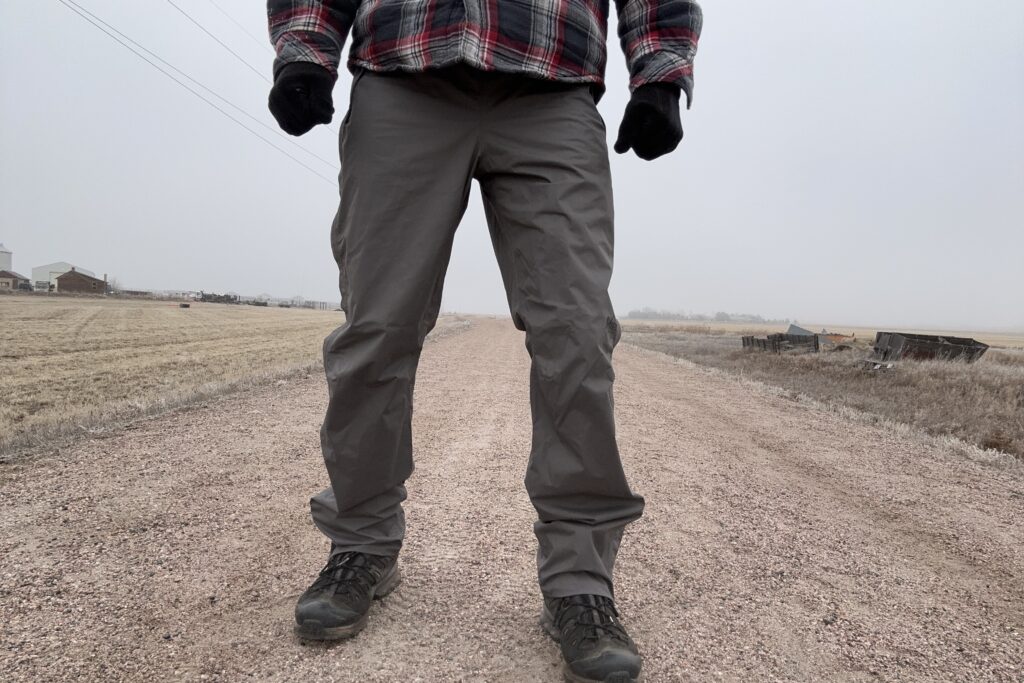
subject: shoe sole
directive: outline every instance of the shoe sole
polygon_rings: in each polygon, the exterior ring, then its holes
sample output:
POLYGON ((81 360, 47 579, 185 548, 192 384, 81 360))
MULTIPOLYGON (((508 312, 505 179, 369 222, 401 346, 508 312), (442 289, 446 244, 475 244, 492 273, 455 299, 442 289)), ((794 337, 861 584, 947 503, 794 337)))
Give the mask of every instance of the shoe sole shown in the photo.
MULTIPOLYGON (((569 683, 641 683, 643 674, 637 677, 633 677, 626 671, 613 672, 601 679, 586 678, 575 673, 569 668, 568 664, 563 664, 563 679, 569 683)), ((545 606, 542 610, 539 624, 544 631, 555 643, 560 644, 560 634, 554 623, 553 617, 545 606)))
MULTIPOLYGON (((308 620, 294 627, 294 634, 302 640, 327 641, 345 640, 353 637, 365 628, 369 615, 369 611, 357 621, 349 625, 333 627, 326 627, 316 620, 308 620)), ((391 593, 401 583, 401 576, 396 562, 389 573, 382 578, 381 582, 371 589, 371 600, 377 600, 382 599, 391 593)))

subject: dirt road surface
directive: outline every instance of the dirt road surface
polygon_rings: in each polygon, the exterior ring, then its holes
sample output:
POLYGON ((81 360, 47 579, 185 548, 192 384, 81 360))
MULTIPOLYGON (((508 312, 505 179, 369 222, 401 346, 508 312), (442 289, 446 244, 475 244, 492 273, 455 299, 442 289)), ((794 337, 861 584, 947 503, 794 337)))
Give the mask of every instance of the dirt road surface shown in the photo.
MULTIPOLYGON (((0 466, 0 679, 21 680, 558 681, 558 651, 535 624, 539 606, 533 564, 532 509, 521 484, 529 446, 528 363, 521 336, 506 321, 478 319, 472 326, 428 345, 417 384, 415 430, 417 470, 410 482, 403 585, 373 609, 370 626, 355 640, 330 647, 304 645, 291 636, 292 603, 324 561, 327 547, 307 518, 307 497, 325 483, 316 437, 326 399, 321 376, 301 377, 151 420, 54 452, 0 466)), ((1016 470, 975 462, 909 436, 852 421, 646 351, 624 346, 616 352, 618 376, 616 399, 622 450, 633 486, 647 497, 647 515, 628 530, 617 568, 617 593, 624 618, 645 655, 646 681, 767 680, 845 680, 1024 681, 1024 476, 1016 470)))

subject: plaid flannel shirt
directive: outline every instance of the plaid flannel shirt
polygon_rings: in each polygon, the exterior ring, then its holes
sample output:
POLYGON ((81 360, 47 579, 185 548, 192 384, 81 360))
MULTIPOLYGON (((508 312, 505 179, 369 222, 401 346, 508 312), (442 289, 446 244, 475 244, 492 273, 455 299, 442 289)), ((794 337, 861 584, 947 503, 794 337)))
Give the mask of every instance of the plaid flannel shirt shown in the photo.
MULTIPOLYGON (((277 54, 274 73, 290 62, 314 62, 336 75, 347 33, 353 32, 348 65, 350 69, 418 71, 463 62, 482 70, 520 73, 553 80, 596 84, 599 94, 603 89, 609 0, 268 0, 269 32, 277 54)), ((688 106, 692 97, 694 57, 702 24, 702 12, 697 2, 690 0, 616 0, 619 36, 630 73, 630 89, 652 82, 676 83, 686 94, 688 106)))

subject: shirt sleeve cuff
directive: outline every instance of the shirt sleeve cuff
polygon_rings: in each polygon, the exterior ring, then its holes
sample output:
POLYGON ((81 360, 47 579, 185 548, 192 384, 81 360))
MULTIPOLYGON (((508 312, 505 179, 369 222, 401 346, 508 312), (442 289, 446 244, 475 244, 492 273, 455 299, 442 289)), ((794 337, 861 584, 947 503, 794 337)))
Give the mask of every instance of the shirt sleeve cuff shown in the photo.
POLYGON ((631 92, 640 86, 650 83, 670 83, 678 86, 686 96, 686 105, 688 110, 692 104, 693 92, 693 62, 674 53, 665 51, 657 51, 642 56, 633 63, 630 70, 631 74, 629 86, 631 92))
POLYGON ((300 62, 305 62, 318 65, 324 68, 336 79, 341 56, 339 47, 331 41, 325 39, 323 35, 311 32, 289 32, 279 38, 276 45, 277 53, 273 66, 273 73, 276 78, 282 68, 288 64, 300 62))

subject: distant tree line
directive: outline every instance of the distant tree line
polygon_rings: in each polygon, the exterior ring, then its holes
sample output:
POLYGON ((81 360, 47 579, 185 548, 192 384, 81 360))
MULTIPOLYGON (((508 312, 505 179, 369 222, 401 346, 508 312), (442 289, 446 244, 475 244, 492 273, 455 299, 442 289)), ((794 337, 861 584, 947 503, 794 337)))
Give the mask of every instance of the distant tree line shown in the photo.
POLYGON ((760 315, 744 313, 734 313, 718 312, 712 315, 705 314, 658 310, 646 307, 642 309, 630 311, 625 318, 630 319, 699 321, 704 322, 730 322, 768 324, 789 324, 791 319, 767 319, 760 315))

